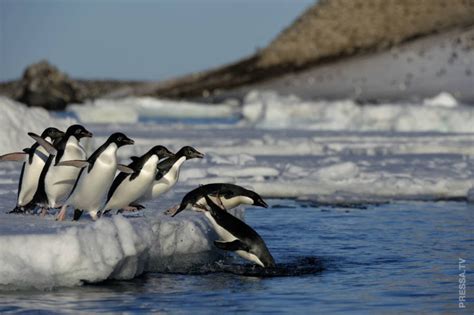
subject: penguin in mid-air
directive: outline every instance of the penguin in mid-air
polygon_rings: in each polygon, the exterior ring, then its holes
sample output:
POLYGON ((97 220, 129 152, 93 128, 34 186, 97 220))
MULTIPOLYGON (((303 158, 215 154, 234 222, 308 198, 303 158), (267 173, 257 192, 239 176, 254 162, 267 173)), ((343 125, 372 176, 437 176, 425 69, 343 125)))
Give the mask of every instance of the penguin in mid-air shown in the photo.
POLYGON ((200 186, 197 188, 187 193, 183 198, 180 205, 177 207, 169 209, 166 213, 173 216, 173 217, 183 210, 197 205, 202 206, 206 206, 205 196, 207 196, 216 202, 216 196, 219 195, 224 208, 228 210, 236 207, 242 204, 251 205, 267 208, 268 206, 261 196, 255 192, 234 184, 220 183, 213 183, 200 186))
MULTIPOLYGON (((216 204, 207 195, 204 196, 207 206, 202 206, 206 217, 212 225, 215 231, 222 240, 214 241, 215 246, 222 250, 233 251, 241 257, 265 268, 271 267, 275 267, 275 262, 265 243, 258 233, 245 223, 227 212, 225 208, 216 204)), ((217 194, 217 200, 219 200, 219 194, 217 194)))
MULTIPOLYGON (((22 213, 29 209, 35 207, 31 203, 38 187, 39 178, 42 170, 47 160, 49 155, 45 148, 35 142, 32 146, 23 150, 23 152, 16 152, 0 156, 0 161, 24 161, 22 167, 18 185, 17 202, 15 208, 8 213, 22 213)), ((40 137, 45 141, 54 145, 66 134, 54 127, 49 127, 43 131, 40 137)))
POLYGON ((157 166, 157 172, 154 180, 143 196, 130 205, 133 206, 143 207, 139 204, 135 203, 154 199, 168 191, 176 184, 179 178, 180 169, 184 161, 196 158, 202 159, 205 155, 199 152, 191 146, 184 146, 174 156, 160 162, 157 166))
POLYGON ((30 133, 30 136, 34 139, 50 153, 39 178, 38 187, 32 201, 34 204, 42 207, 42 213, 45 213, 46 208, 58 208, 70 193, 80 170, 78 169, 60 165, 61 162, 69 160, 82 160, 86 158, 86 153, 79 141, 85 137, 92 137, 92 133, 80 125, 71 125, 67 130, 65 134, 58 142, 53 145, 50 144, 40 137, 30 133))
POLYGON ((97 213, 102 208, 105 197, 113 181, 117 169, 124 172, 134 172, 126 166, 117 163, 117 149, 125 145, 131 145, 135 142, 122 133, 114 133, 108 138, 106 142, 102 145, 86 160, 76 160, 63 162, 60 164, 72 168, 80 168, 80 172, 76 180, 73 188, 69 196, 63 205, 56 219, 61 221, 65 219, 68 206, 75 207, 74 220, 78 220, 83 211, 87 211, 95 221, 97 218, 97 213))
POLYGON ((132 174, 122 172, 118 174, 114 180, 110 189, 107 195, 107 201, 102 211, 126 208, 133 202, 142 196, 147 190, 154 180, 157 170, 157 165, 160 159, 175 156, 166 147, 159 145, 153 147, 146 153, 140 157, 132 157, 132 162, 127 166, 133 170, 132 174))

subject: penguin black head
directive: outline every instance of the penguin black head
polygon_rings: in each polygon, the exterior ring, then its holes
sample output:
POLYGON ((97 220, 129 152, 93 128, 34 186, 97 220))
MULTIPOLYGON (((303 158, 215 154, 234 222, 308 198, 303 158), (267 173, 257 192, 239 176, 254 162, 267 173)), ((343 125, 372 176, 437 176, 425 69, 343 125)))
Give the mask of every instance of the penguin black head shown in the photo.
POLYGON ((46 128, 41 135, 42 136, 40 137, 44 139, 48 137, 52 139, 53 141, 57 139, 61 138, 66 134, 62 131, 58 130, 59 129, 52 127, 48 127, 50 128, 46 128))
POLYGON ((125 134, 118 132, 119 133, 115 133, 110 136, 107 141, 109 143, 114 143, 119 147, 126 145, 130 145, 134 144, 134 140, 131 139, 126 136, 125 134))
POLYGON ((263 199, 260 195, 255 192, 250 190, 246 190, 244 194, 248 197, 253 200, 253 205, 261 207, 268 208, 268 205, 263 199))
POLYGON ((81 125, 77 124, 69 127, 66 132, 66 136, 73 136, 78 140, 79 140, 84 137, 91 137, 94 135, 90 132, 84 127, 81 125))
POLYGON ((190 146, 185 146, 180 149, 176 155, 181 156, 185 156, 187 160, 195 158, 203 158, 204 156, 205 155, 201 153, 192 147, 190 146))
POLYGON ((158 145, 151 148, 149 152, 153 154, 158 156, 159 159, 170 157, 174 156, 174 154, 165 147, 161 145, 158 145))

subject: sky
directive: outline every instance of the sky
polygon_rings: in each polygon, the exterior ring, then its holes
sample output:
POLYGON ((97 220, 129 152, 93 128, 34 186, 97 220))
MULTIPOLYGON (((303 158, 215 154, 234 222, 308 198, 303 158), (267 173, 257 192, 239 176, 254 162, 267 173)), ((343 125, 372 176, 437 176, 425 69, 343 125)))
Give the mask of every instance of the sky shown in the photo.
POLYGON ((252 54, 259 48, 264 47, 307 8, 315 2, 312 0, 136 0, 0 0, 0 82, 19 78, 26 66, 39 60, 46 59, 74 78, 101 79, 161 80, 196 71, 218 66, 252 54))

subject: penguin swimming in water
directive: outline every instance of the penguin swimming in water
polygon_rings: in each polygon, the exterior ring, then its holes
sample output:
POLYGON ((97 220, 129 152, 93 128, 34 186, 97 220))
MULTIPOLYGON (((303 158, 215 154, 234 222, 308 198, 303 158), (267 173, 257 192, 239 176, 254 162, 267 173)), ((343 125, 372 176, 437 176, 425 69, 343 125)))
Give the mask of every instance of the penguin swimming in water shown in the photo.
MULTIPOLYGON (((35 207, 31 203, 38 187, 39 178, 42 170, 47 160, 49 155, 45 148, 36 142, 30 147, 25 149, 21 152, 12 153, 0 156, 0 161, 14 161, 23 160, 23 163, 19 180, 16 207, 8 213, 22 213, 26 210, 35 207)), ((53 127, 49 127, 43 131, 40 137, 53 145, 57 143, 65 134, 65 133, 53 127)))
POLYGON ((125 208, 144 194, 152 183, 156 175, 157 169, 157 165, 160 159, 175 156, 166 147, 159 145, 153 147, 146 153, 140 157, 132 157, 133 161, 127 166, 133 170, 132 174, 120 172, 114 180, 110 189, 108 192, 106 203, 102 211, 125 208))
MULTIPOLYGON (((204 196, 207 206, 201 207, 204 212, 206 217, 211 223, 215 231, 222 240, 214 241, 215 246, 223 250, 232 251, 241 257, 265 268, 271 267, 275 267, 275 262, 265 243, 258 233, 245 223, 227 212, 225 208, 216 204, 206 195, 204 196)), ((219 194, 217 194, 217 200, 219 200, 219 194)))
POLYGON ((80 125, 72 125, 66 131, 65 135, 56 143, 52 146, 41 138, 33 134, 30 134, 35 140, 47 150, 50 154, 44 166, 40 176, 37 189, 32 201, 33 204, 41 206, 44 215, 46 208, 58 208, 70 193, 80 170, 66 166, 59 165, 61 162, 69 160, 86 159, 86 153, 79 141, 85 137, 92 137, 92 133, 80 125))
MULTIPOLYGON (((140 202, 155 199, 159 196, 168 191, 178 182, 180 169, 184 161, 196 158, 202 159, 205 156, 192 147, 186 146, 180 149, 175 155, 161 162, 157 166, 157 173, 154 180, 143 196, 135 201, 140 202)), ((141 205, 134 203, 130 206, 135 206, 142 207, 141 205)))
POLYGON ((73 188, 69 196, 63 205, 60 212, 57 217, 57 220, 64 220, 66 216, 67 206, 73 206, 76 210, 74 216, 74 220, 78 220, 84 210, 89 212, 93 219, 97 219, 97 213, 102 208, 105 197, 113 181, 117 169, 126 172, 134 172, 130 168, 117 163, 117 149, 125 145, 131 145, 135 142, 122 133, 114 133, 108 138, 106 142, 97 149, 86 161, 80 160, 65 161, 60 164, 74 168, 80 168, 80 172, 76 180, 73 188))
POLYGON ((183 198, 179 207, 169 209, 166 213, 173 216, 173 217, 186 208, 192 207, 195 205, 206 206, 205 196, 207 196, 216 203, 216 195, 219 194, 222 203, 225 209, 232 209, 242 204, 251 205, 267 208, 268 206, 261 196, 255 192, 234 184, 220 183, 213 183, 200 186, 197 188, 187 193, 183 198))

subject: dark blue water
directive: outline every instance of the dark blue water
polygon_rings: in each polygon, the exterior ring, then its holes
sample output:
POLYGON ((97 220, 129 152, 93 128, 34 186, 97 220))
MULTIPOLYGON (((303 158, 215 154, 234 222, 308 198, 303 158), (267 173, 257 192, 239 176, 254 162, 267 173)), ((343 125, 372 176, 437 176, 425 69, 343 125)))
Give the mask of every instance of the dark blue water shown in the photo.
POLYGON ((61 313, 65 312, 78 313, 117 312, 212 313, 220 314, 224 312, 279 313, 400 313, 411 312, 440 313, 473 312, 474 268, 474 205, 461 202, 401 202, 353 208, 317 207, 288 200, 272 200, 270 209, 248 209, 246 219, 262 236, 282 269, 286 269, 286 277, 264 277, 239 275, 239 273, 259 273, 250 267, 241 265, 242 261, 238 259, 212 266, 205 266, 191 274, 148 274, 138 279, 47 291, 21 291, 0 293, 0 311, 20 311, 31 310, 61 313), (459 258, 467 260, 467 309, 458 309, 459 258), (298 265, 309 274, 297 274, 298 265))

